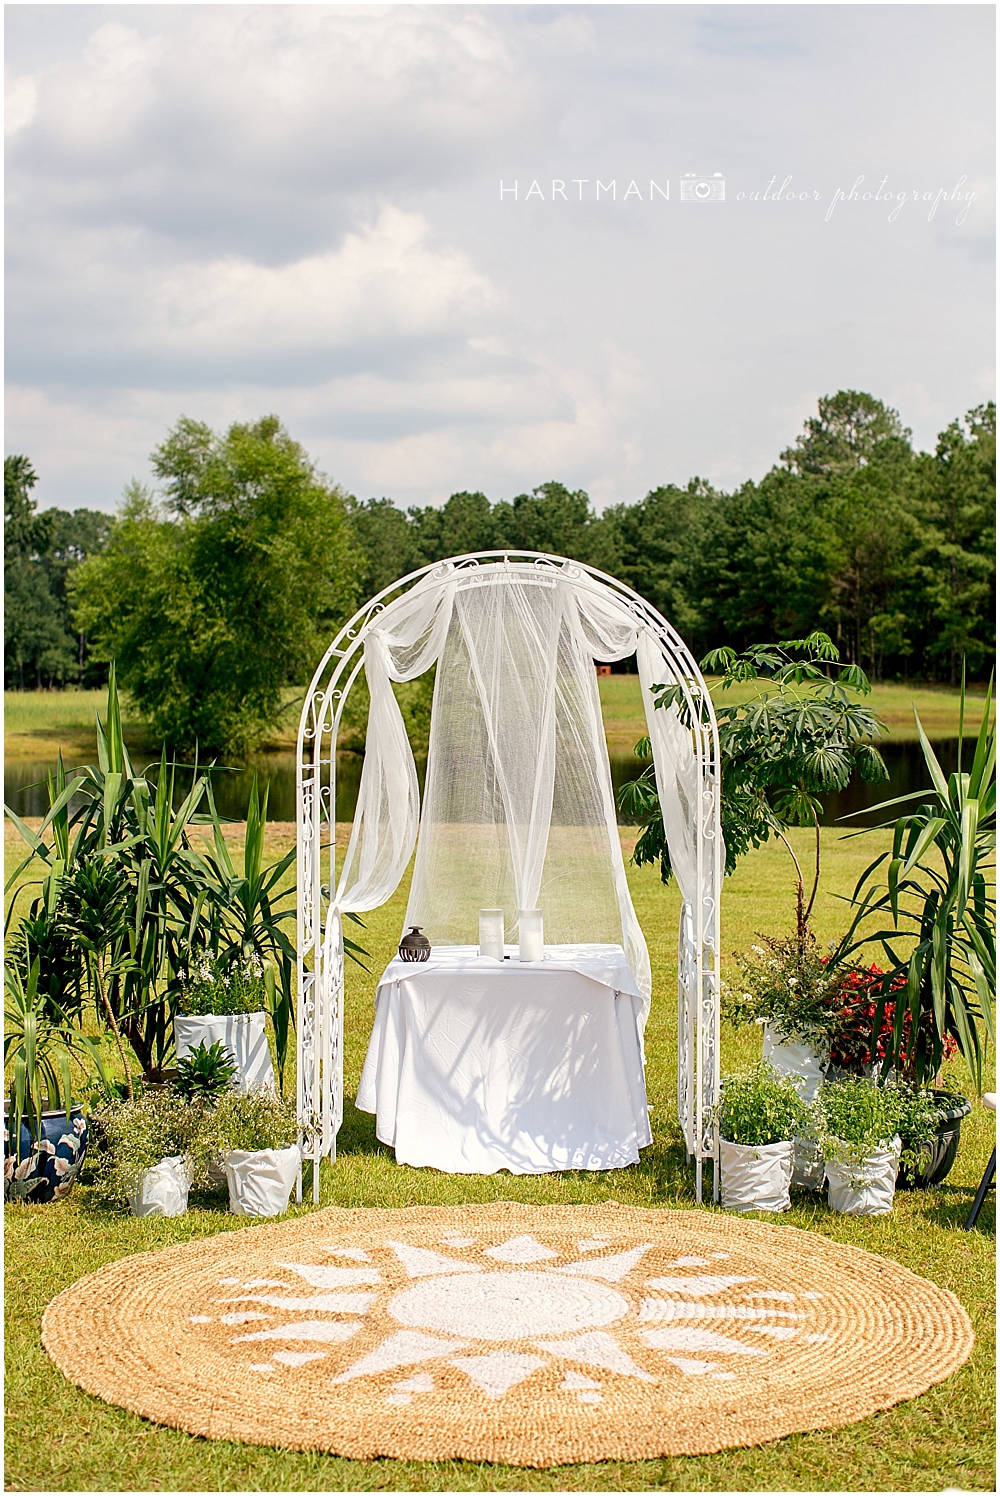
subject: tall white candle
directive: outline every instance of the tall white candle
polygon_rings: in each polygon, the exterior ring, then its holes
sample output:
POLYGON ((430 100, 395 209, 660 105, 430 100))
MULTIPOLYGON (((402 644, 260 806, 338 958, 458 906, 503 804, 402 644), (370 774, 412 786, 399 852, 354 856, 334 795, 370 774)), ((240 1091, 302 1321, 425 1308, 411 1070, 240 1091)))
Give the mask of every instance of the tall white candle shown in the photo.
POLYGON ((541 910, 519 910, 519 956, 521 961, 541 961, 544 956, 543 918, 541 910))
POLYGON ((480 909, 479 914, 479 954, 503 961, 504 951, 504 913, 502 909, 480 909))

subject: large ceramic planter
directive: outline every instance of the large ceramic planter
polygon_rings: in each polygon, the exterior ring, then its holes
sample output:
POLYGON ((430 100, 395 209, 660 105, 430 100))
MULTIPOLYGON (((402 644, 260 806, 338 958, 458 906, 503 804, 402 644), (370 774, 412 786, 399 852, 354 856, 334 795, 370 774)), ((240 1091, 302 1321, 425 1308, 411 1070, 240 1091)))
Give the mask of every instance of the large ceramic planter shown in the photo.
POLYGON ((216 1042, 221 1042, 234 1058, 237 1068, 237 1087, 244 1093, 256 1090, 276 1091, 275 1080, 266 1031, 266 1013, 259 1012, 251 1014, 178 1016, 174 1019, 175 1046, 178 1059, 184 1058, 202 1043, 209 1047, 216 1042))
POLYGON ((191 1169, 189 1161, 183 1156, 178 1155, 162 1160, 156 1165, 144 1172, 130 1196, 130 1207, 133 1215, 139 1217, 155 1216, 166 1217, 176 1217, 186 1213, 191 1179, 191 1169))
POLYGON ((9 1136, 7 1110, 5 1105, 4 1128, 4 1199, 27 1203, 46 1203, 66 1198, 79 1174, 87 1150, 88 1129, 81 1105, 72 1106, 68 1124, 65 1110, 43 1112, 41 1138, 33 1140, 27 1121, 21 1120, 21 1162, 16 1159, 16 1148, 9 1136))
POLYGON ((743 1212, 755 1210, 782 1212, 790 1208, 790 1188, 793 1165, 793 1143, 783 1142, 766 1145, 741 1145, 724 1140, 720 1142, 722 1208, 743 1212))
POLYGON ((939 1117, 937 1131, 924 1152, 920 1166, 915 1171, 901 1166, 896 1181, 896 1189, 926 1189, 936 1186, 948 1175, 956 1159, 959 1146, 962 1120, 971 1113, 971 1105, 964 1096, 936 1089, 933 1094, 939 1117))
POLYGON ((296 1181, 301 1161, 301 1151, 296 1143, 285 1149, 252 1152, 233 1150, 224 1153, 222 1157, 229 1189, 230 1209, 233 1213, 249 1217, 268 1217, 282 1214, 287 1208, 291 1190, 296 1181))
POLYGON ((902 1141, 896 1136, 889 1147, 881 1150, 857 1163, 848 1164, 829 1159, 825 1166, 829 1206, 834 1211, 847 1214, 878 1215, 890 1213, 892 1209, 902 1141))

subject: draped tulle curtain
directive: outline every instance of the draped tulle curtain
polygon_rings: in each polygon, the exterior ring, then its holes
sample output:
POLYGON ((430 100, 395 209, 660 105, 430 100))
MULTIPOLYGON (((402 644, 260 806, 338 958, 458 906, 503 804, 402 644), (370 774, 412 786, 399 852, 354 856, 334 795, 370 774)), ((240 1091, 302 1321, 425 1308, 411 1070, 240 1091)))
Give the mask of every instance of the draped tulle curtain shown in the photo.
POLYGON ((649 958, 628 890, 622 858, 594 661, 622 658, 635 650, 635 623, 616 608, 581 607, 574 581, 553 568, 488 568, 456 594, 437 674, 419 842, 406 919, 423 927, 433 943, 475 944, 479 907, 504 908, 507 939, 516 939, 518 909, 542 908, 547 944, 610 943, 622 945, 641 992, 649 998, 649 958))
POLYGON ((480 907, 504 908, 508 939, 516 939, 518 909, 542 908, 547 943, 613 943, 622 945, 647 1006, 650 989, 649 956, 629 894, 622 855, 594 661, 616 661, 636 652, 671 860, 685 903, 694 900, 698 775, 691 735, 675 709, 653 712, 650 685, 673 680, 661 651, 614 592, 577 570, 507 563, 427 575, 367 630, 364 659, 371 700, 365 760, 352 834, 333 902, 331 930, 343 912, 371 910, 392 895, 418 845, 405 922, 422 926, 434 944, 476 944, 480 907), (415 765, 391 682, 411 680, 437 664, 424 799, 420 805, 415 765))

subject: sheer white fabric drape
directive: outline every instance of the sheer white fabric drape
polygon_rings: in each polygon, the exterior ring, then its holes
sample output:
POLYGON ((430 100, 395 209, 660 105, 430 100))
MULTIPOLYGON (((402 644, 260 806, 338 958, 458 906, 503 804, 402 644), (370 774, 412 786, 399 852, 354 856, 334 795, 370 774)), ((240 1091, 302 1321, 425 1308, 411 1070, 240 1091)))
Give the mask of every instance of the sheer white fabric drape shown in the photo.
POLYGON ((647 1009, 650 991, 649 956, 627 887, 594 662, 637 656, 670 857, 682 896, 689 905, 697 895, 695 853, 698 771, 691 735, 675 709, 654 711, 650 685, 674 679, 659 647, 609 589, 576 570, 509 563, 428 575, 369 627, 364 658, 371 699, 366 754, 353 830, 331 909, 328 941, 343 912, 371 910, 391 897, 418 845, 405 923, 422 926, 434 945, 474 945, 478 938, 478 909, 503 907, 509 940, 516 938, 518 909, 542 908, 547 943, 621 943, 647 1009), (424 798, 421 810, 415 764, 391 684, 415 678, 437 664, 424 798))
POLYGON ((648 952, 628 892, 621 852, 594 661, 622 658, 635 650, 636 628, 626 611, 580 591, 579 581, 550 568, 515 565, 483 569, 456 593, 436 679, 424 799, 407 922, 424 928, 433 944, 476 944, 479 907, 504 908, 508 939, 516 938, 518 909, 542 908, 547 944, 620 943, 646 1002, 650 983, 648 952))

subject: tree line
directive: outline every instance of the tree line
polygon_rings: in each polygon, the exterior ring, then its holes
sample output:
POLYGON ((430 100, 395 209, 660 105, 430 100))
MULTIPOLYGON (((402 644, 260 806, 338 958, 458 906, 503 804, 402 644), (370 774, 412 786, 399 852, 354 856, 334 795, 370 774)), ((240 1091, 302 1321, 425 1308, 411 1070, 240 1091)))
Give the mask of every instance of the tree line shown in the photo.
POLYGON ((845 659, 877 677, 957 681, 964 661, 973 677, 990 669, 995 642, 995 405, 980 405, 941 431, 933 453, 917 452, 897 412, 863 391, 842 391, 819 401, 818 412, 765 476, 726 493, 699 478, 655 488, 639 501, 595 512, 587 493, 554 481, 494 504, 481 492, 458 491, 443 505, 401 510, 387 497, 359 502, 323 476, 274 416, 219 432, 183 417, 151 456, 157 492, 131 483, 115 518, 86 509, 38 511, 31 492, 38 480, 27 456, 5 459, 5 683, 8 688, 101 684, 111 657, 144 716, 172 745, 238 751, 254 746, 276 721, 284 685, 304 682, 331 635, 356 605, 407 572, 450 555, 493 549, 541 550, 582 560, 630 584, 674 623, 697 656, 725 644, 736 648, 825 629, 845 659))

